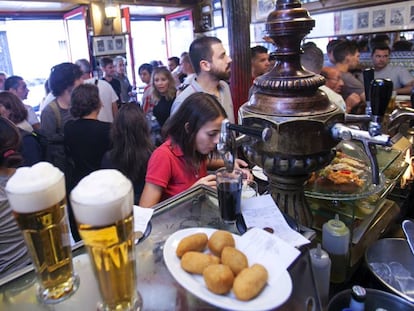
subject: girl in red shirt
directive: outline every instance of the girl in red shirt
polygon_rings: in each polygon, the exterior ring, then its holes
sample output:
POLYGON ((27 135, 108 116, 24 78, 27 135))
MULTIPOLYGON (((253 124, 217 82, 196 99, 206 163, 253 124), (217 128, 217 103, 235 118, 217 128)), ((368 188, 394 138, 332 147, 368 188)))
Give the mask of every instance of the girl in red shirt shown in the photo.
MULTIPOLYGON (((226 119, 226 113, 215 97, 206 93, 199 92, 191 95, 184 101, 177 112, 170 117, 167 121, 163 130, 168 136, 166 141, 154 151, 148 163, 146 181, 139 205, 143 207, 151 207, 161 201, 173 196, 199 184, 216 187, 215 174, 207 174, 207 169, 216 169, 223 165, 223 160, 212 157, 219 139, 222 120, 226 119)), ((237 159, 237 166, 247 166, 247 162, 237 159)))

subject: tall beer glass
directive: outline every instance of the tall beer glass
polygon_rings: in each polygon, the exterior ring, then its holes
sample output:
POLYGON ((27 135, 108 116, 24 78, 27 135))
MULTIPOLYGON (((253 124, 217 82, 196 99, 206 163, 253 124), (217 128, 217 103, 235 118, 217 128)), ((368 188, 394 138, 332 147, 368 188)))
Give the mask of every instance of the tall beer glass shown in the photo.
POLYGON ((137 291, 136 280, 136 267, 134 246, 133 211, 133 190, 131 182, 117 170, 107 169, 96 171, 83 178, 71 193, 71 201, 80 234, 88 251, 103 301, 97 305, 99 310, 140 310, 141 300, 137 291))
POLYGON ((64 300, 76 291, 79 285, 79 278, 73 271, 72 254, 69 235, 69 228, 66 207, 66 195, 64 174, 57 168, 46 162, 40 162, 31 167, 18 168, 6 185, 6 192, 15 218, 24 236, 25 241, 30 253, 37 276, 39 287, 38 294, 40 299, 46 303, 54 303, 64 300))

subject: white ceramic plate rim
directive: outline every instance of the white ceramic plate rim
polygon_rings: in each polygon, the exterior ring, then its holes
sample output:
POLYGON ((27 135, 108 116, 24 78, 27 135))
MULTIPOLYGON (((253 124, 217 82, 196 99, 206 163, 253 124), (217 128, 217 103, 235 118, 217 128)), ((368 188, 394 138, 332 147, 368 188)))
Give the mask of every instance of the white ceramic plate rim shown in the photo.
MULTIPOLYGON (((193 275, 184 271, 180 265, 180 260, 176 255, 176 249, 179 242, 182 238, 195 233, 205 233, 209 236, 218 229, 206 228, 188 228, 176 232, 169 237, 165 243, 163 253, 166 266, 177 282, 190 292, 199 298, 215 306, 229 310, 248 311, 256 311, 273 309, 281 305, 289 298, 292 291, 292 281, 290 275, 286 270, 280 275, 278 283, 280 288, 273 288, 267 284, 263 291, 255 298, 246 302, 235 299, 233 292, 226 295, 218 295, 213 293, 208 290, 201 275, 193 275)), ((240 237, 233 234, 237 245, 237 241, 240 237)))

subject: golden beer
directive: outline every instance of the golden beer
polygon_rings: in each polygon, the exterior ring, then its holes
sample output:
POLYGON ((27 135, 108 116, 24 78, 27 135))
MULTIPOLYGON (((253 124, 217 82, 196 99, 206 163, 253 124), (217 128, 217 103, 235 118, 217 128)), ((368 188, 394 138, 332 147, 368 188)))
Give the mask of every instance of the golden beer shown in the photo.
POLYGON ((6 192, 17 223, 22 232, 34 266, 39 285, 38 294, 40 299, 46 303, 55 303, 65 299, 75 292, 79 285, 79 278, 73 271, 72 255, 69 234, 69 228, 66 210, 66 198, 64 177, 62 172, 48 163, 41 162, 31 167, 19 168, 6 184, 6 192))
POLYGON ((75 283, 73 272, 73 267, 71 257, 71 248, 68 236, 69 228, 68 228, 65 210, 66 202, 63 200, 55 205, 42 211, 34 213, 14 213, 17 222, 23 233, 25 241, 31 255, 34 266, 37 272, 37 276, 45 291, 44 298, 58 300, 72 291, 75 283))
POLYGON ((136 272, 133 237, 134 236, 133 225, 133 218, 132 214, 127 218, 116 222, 115 224, 99 228, 84 224, 79 224, 78 228, 89 254, 98 283, 102 297, 109 310, 117 310, 118 307, 121 310, 133 309, 132 303, 136 300, 136 272))
POLYGON ((98 170, 83 178, 71 193, 71 202, 81 238, 82 238, 87 249, 98 284, 103 302, 97 305, 99 310, 140 310, 141 302, 136 286, 136 273, 133 212, 133 192, 131 182, 117 170, 98 170))

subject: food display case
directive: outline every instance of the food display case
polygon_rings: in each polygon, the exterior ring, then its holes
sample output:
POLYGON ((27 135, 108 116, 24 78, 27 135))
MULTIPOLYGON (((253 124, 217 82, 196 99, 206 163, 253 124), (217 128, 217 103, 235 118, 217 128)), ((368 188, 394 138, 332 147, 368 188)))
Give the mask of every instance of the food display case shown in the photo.
POLYGON ((352 268, 362 258, 365 250, 371 243, 378 239, 387 228, 391 222, 397 218, 400 212, 398 204, 391 200, 394 189, 398 187, 401 178, 408 166, 405 160, 406 152, 411 145, 405 137, 400 135, 396 140, 392 147, 377 146, 376 151, 376 157, 381 177, 381 184, 376 187, 367 189, 363 191, 351 193, 346 193, 335 191, 328 193, 321 191, 315 191, 315 188, 307 187, 305 193, 307 200, 312 212, 313 218, 313 223, 312 228, 318 232, 318 237, 321 238, 322 225, 329 220, 334 218, 337 213, 340 219, 350 228, 351 236, 350 260, 349 264, 352 268))
MULTIPOLYGON (((199 185, 179 195, 158 204, 143 236, 136 246, 136 257, 138 280, 138 289, 141 295, 143 302, 142 310, 216 310, 217 307, 204 301, 193 294, 173 278, 165 263, 163 254, 167 239, 173 234, 182 229, 189 228, 210 228, 227 230, 235 234, 239 234, 236 224, 227 225, 222 222, 217 204, 217 193, 206 186, 199 185)), ((94 279, 89 260, 82 243, 78 243, 74 252, 74 267, 80 278, 80 286, 75 294, 63 302, 53 305, 42 305, 36 298, 36 286, 33 272, 31 267, 17 272, 5 278, 0 280, 0 310, 96 310, 96 304, 100 298, 96 283, 94 279)), ((312 272, 308 249, 304 245, 299 256, 287 270, 292 281, 292 289, 288 299, 273 310, 321 310, 320 303, 312 272)), ((260 310, 259 306, 251 310, 260 310)), ((276 290, 273 295, 279 295, 276 290)))

